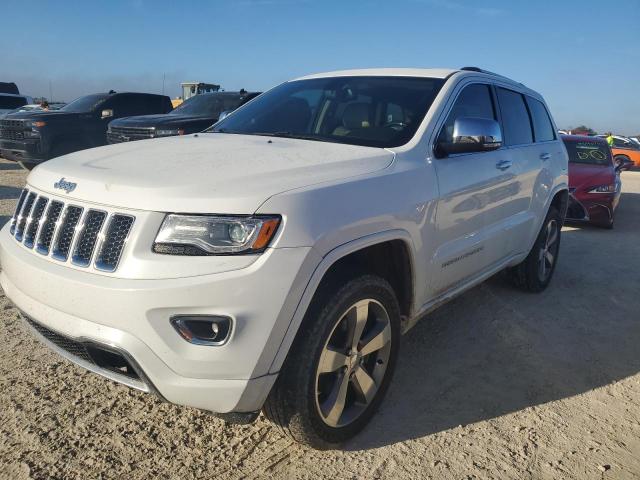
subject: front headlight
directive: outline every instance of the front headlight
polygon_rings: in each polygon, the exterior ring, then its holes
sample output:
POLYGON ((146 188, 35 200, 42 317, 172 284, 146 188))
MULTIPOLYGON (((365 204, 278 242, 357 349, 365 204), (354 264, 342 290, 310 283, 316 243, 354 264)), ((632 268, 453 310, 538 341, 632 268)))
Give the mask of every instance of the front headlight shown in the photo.
POLYGON ((155 240, 153 250, 157 253, 180 255, 196 255, 241 254, 258 253, 265 249, 272 239, 281 220, 280 216, 261 216, 239 217, 168 214, 165 219, 155 240))
POLYGON ((181 129, 157 129, 155 132, 156 136, 168 136, 183 135, 185 130, 181 129))
POLYGON ((588 192, 589 193, 614 193, 615 191, 615 184, 610 184, 612 185, 601 185, 592 187, 588 192))
POLYGON ((26 128, 30 128, 29 130, 25 130, 24 133, 25 138, 38 138, 41 136, 39 128, 46 126, 46 122, 42 121, 27 121, 23 124, 26 128))
POLYGON ((39 130, 33 128, 30 130, 26 130, 24 133, 24 137, 27 138, 40 138, 41 135, 39 130))

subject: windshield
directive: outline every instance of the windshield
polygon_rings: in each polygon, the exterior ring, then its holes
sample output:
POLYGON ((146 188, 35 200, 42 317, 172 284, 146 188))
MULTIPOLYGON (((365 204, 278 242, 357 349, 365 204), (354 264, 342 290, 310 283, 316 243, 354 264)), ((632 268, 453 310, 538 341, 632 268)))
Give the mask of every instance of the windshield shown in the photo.
POLYGON ((78 98, 61 108, 60 107, 60 111, 76 113, 90 112, 101 102, 109 96, 108 94, 92 94, 78 98))
POLYGON ((169 114, 186 115, 193 115, 218 117, 221 112, 225 110, 232 110, 237 107, 240 101, 239 97, 228 95, 219 95, 215 94, 204 94, 196 95, 187 100, 169 114))
POLYGON ((287 82, 261 95, 230 116, 219 122, 210 130, 214 132, 277 136, 378 147, 395 147, 407 143, 413 136, 444 82, 440 79, 411 77, 331 77, 287 82))
POLYGON ((600 142, 584 141, 565 141, 565 145, 569 156, 569 163, 576 163, 598 165, 608 166, 612 165, 612 159, 610 150, 608 146, 600 142))
POLYGON ((26 104, 26 98, 22 97, 0 96, 0 109, 8 109, 13 110, 17 108, 26 104))

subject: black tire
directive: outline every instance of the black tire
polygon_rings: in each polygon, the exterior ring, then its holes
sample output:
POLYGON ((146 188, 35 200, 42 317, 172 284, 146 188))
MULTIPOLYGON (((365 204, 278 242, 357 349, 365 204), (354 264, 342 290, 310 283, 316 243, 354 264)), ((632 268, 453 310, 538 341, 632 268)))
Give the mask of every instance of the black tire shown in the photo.
POLYGON ((609 221, 610 222, 600 225, 598 225, 605 229, 609 229, 610 230, 614 228, 614 217, 612 216, 609 221))
POLYGON ((519 264, 513 267, 507 269, 507 275, 511 282, 517 287, 525 291, 537 293, 543 291, 547 287, 551 280, 557 264, 561 237, 561 229, 563 222, 561 215, 556 208, 551 206, 546 216, 538 236, 528 256, 519 264), (551 222, 555 222, 557 238, 553 245, 553 249, 549 251, 554 258, 543 276, 540 264, 541 261, 545 261, 545 267, 547 267, 548 261, 545 254, 548 237, 548 230, 551 222))
MULTIPOLYGON (((281 428, 284 433, 300 443, 319 449, 334 448, 355 435, 367 424, 379 406, 388 388, 394 369, 398 353, 400 334, 400 310, 394 291, 387 281, 379 277, 366 274, 323 282, 309 308, 277 380, 263 408, 266 417, 281 428), (330 426, 321 413, 321 383, 326 377, 319 372, 321 355, 330 348, 329 344, 349 312, 353 306, 374 299, 377 309, 379 304, 386 310, 390 332, 390 346, 386 346, 386 369, 375 384, 377 389, 370 399, 359 405, 355 400, 362 391, 354 377, 353 368, 357 369, 370 357, 356 358, 354 366, 342 366, 342 382, 346 381, 344 398, 351 399, 353 403, 338 414, 340 420, 349 409, 359 408, 360 413, 343 426, 330 426)), ((367 327, 377 325, 375 315, 369 314, 361 338, 366 338, 367 327)), ((383 363, 379 358, 374 360, 374 368, 383 363)), ((323 394, 340 391, 327 388, 323 394)), ((325 375, 339 375, 340 369, 325 375)), ((377 335, 372 332, 370 338, 377 335)))

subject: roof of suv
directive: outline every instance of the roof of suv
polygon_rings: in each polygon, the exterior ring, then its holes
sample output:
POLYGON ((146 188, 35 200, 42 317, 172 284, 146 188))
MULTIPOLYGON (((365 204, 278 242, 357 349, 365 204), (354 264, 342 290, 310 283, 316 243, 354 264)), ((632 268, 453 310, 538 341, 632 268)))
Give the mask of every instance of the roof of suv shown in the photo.
POLYGON ((456 69, 431 69, 409 68, 373 68, 369 69, 360 69, 344 70, 321 73, 305 76, 296 79, 296 80, 331 77, 342 76, 405 76, 418 77, 439 78, 443 79, 456 72, 461 71, 456 69))
POLYGON ((457 69, 437 69, 415 68, 382 68, 358 69, 334 71, 309 75, 297 78, 294 80, 303 80, 319 78, 346 76, 395 76, 418 77, 446 79, 454 74, 463 73, 476 76, 480 75, 495 80, 501 81, 512 84, 520 89, 526 90, 533 94, 539 95, 521 83, 509 78, 496 73, 487 71, 474 67, 464 67, 457 69))
POLYGON ((94 94, 97 95, 107 95, 111 96, 127 94, 128 95, 137 95, 165 97, 169 96, 160 94, 143 92, 119 91, 114 91, 112 90, 108 92, 101 92, 94 94))

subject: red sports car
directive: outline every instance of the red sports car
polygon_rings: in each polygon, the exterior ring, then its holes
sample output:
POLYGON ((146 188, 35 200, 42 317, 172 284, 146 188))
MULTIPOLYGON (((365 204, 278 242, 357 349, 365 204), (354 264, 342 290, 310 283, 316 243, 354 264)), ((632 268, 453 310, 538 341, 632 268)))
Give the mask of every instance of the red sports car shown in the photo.
POLYGON ((614 222, 614 213, 620 198, 621 184, 619 172, 623 167, 614 165, 611 150, 605 139, 591 136, 561 135, 569 156, 569 185, 570 195, 566 221, 585 221, 606 228, 613 228, 614 222))

